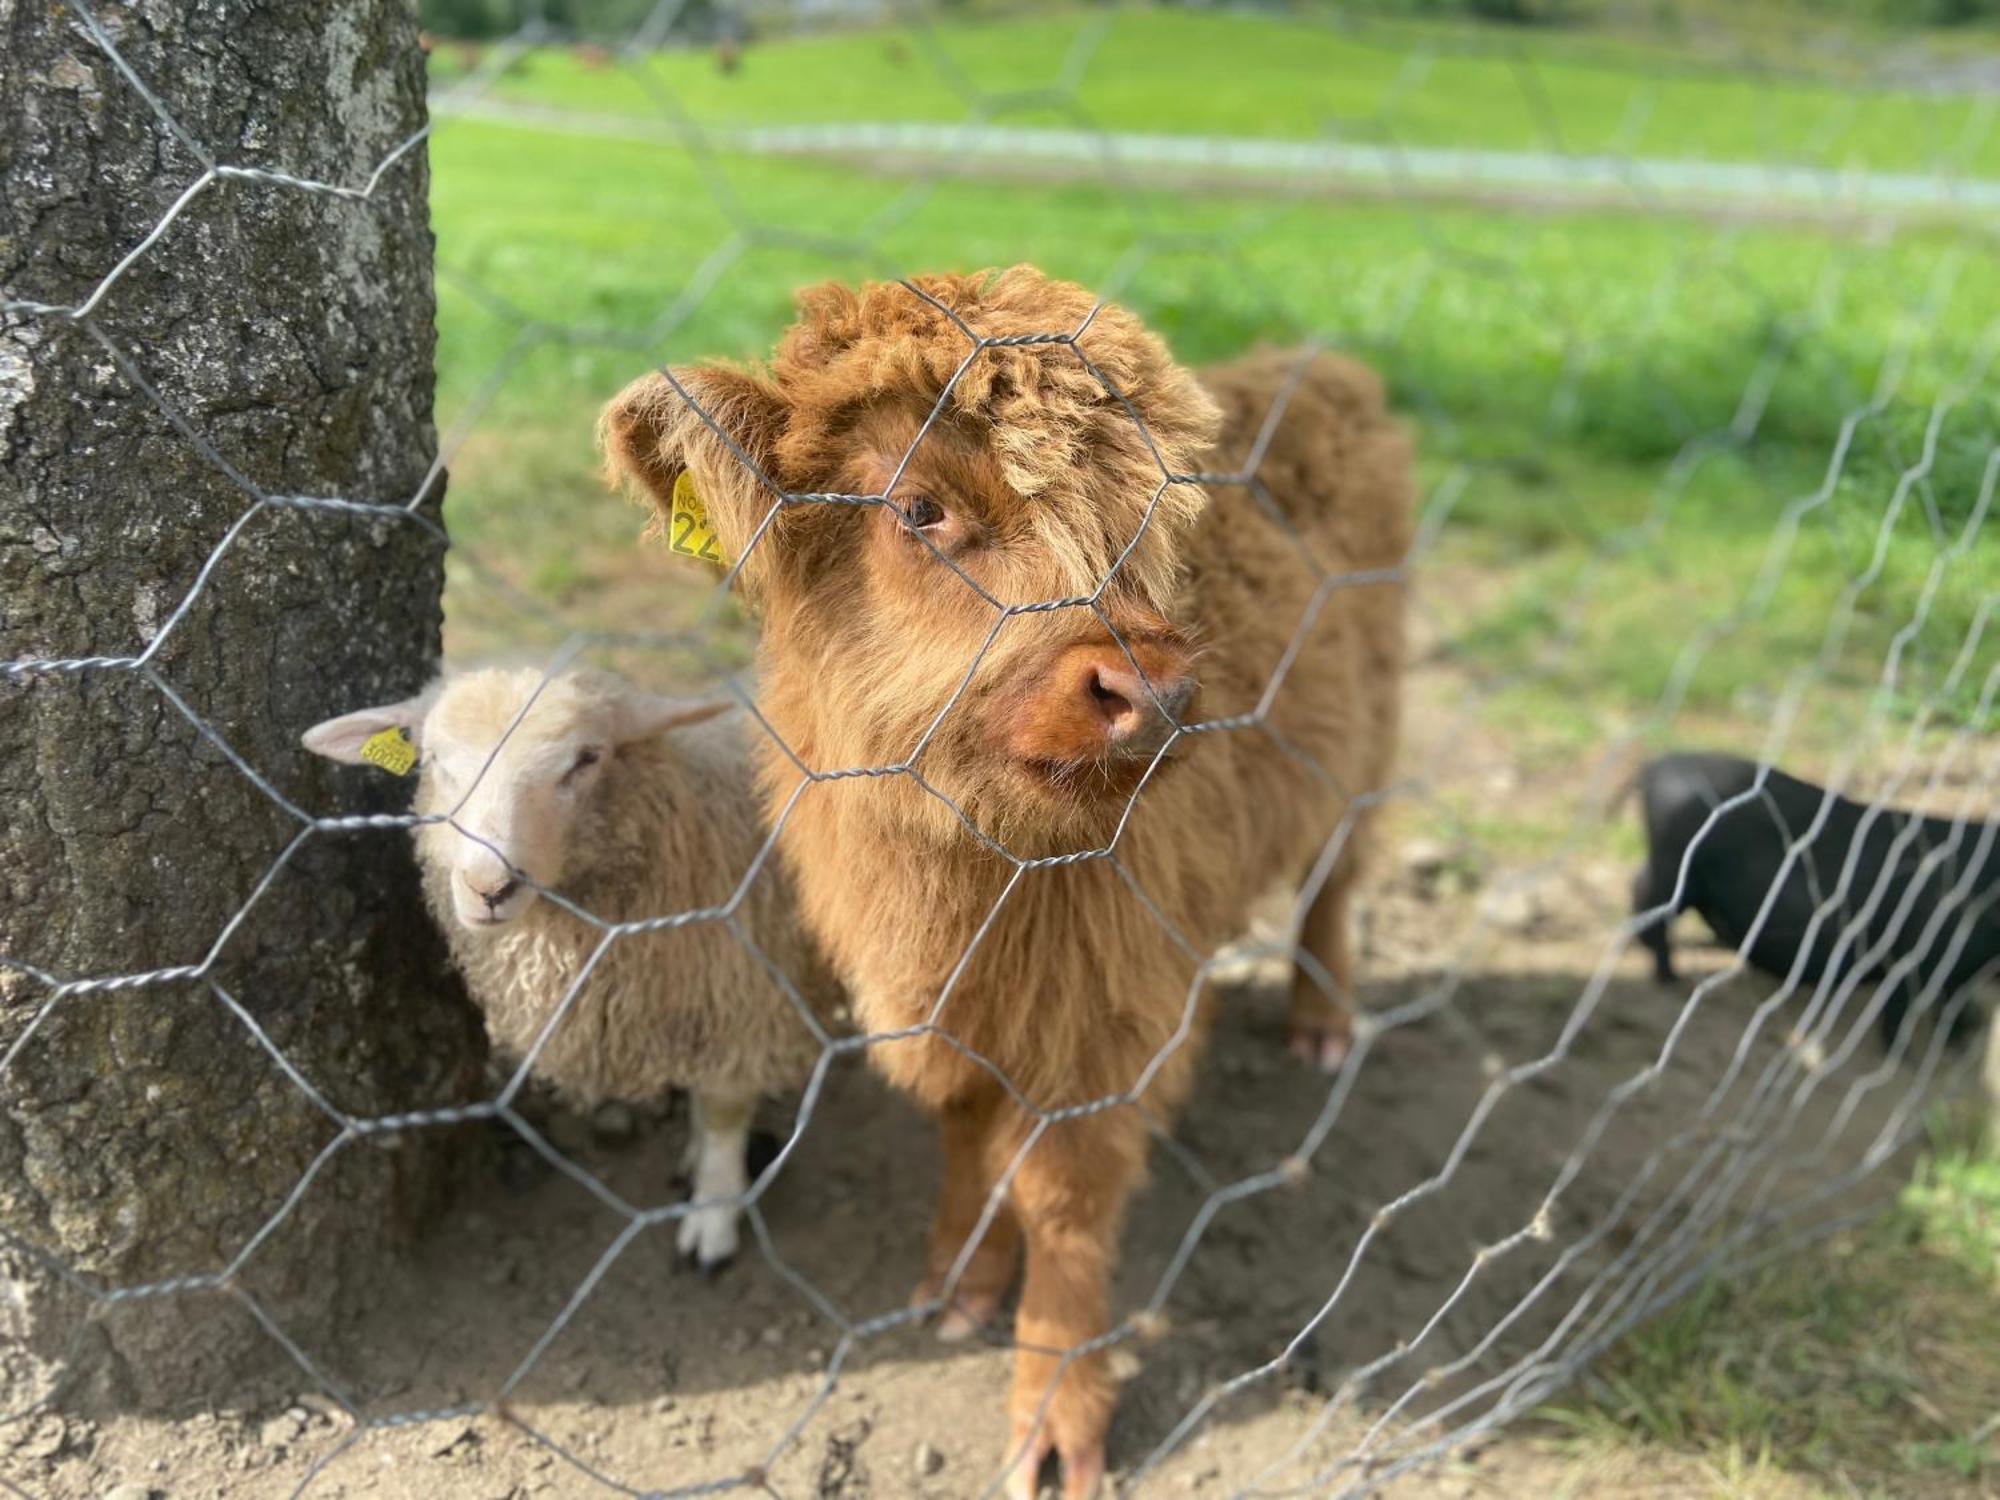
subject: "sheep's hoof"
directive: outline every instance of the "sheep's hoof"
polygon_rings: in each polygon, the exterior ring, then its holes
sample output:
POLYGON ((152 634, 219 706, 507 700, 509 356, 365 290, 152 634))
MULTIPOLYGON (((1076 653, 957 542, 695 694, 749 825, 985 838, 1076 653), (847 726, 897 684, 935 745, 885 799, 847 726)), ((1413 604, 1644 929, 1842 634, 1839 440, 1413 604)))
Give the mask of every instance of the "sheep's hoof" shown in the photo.
POLYGON ((714 1281, 736 1261, 736 1253, 731 1251, 711 1260, 702 1259, 699 1250, 676 1250, 676 1263, 679 1268, 692 1270, 702 1281, 714 1281))
POLYGON ((678 1269, 692 1271, 704 1281, 712 1281, 733 1265, 737 1257, 736 1249, 732 1249, 710 1258, 705 1258, 700 1248, 677 1247, 675 1254, 675 1264, 678 1269))
POLYGON ((691 1264, 704 1279, 711 1279, 733 1260, 739 1248, 739 1237, 735 1210, 720 1208, 696 1208, 682 1219, 676 1239, 677 1254, 683 1262, 691 1264))

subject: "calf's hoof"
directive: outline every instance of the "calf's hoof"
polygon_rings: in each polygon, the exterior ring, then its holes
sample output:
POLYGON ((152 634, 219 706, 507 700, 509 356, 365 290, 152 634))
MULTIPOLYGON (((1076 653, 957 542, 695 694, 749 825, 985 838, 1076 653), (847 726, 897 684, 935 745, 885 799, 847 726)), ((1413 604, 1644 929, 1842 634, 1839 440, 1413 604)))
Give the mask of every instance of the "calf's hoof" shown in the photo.
POLYGON ((1293 1057, 1309 1067, 1326 1074, 1337 1073, 1344 1064, 1351 1049, 1351 1035, 1346 1027, 1314 1026, 1292 1026, 1288 1033, 1288 1050, 1293 1057))
MULTIPOLYGON (((969 1286, 962 1276, 950 1302, 937 1315, 934 1332, 939 1342, 962 1343, 996 1325, 1005 1288, 980 1288, 969 1286)), ((909 1305, 917 1309, 937 1303, 943 1294, 944 1276, 934 1275, 925 1278, 912 1294, 909 1305)))
POLYGON ((1063 1500, 1096 1500, 1104 1490, 1104 1454, 1101 1440, 1059 1443, 1049 1430, 1049 1423, 1027 1424, 1016 1422, 1009 1441, 1009 1457, 1014 1461, 1006 1479, 1005 1500, 1036 1500, 1043 1466, 1052 1455, 1060 1465, 1060 1494, 1063 1500))

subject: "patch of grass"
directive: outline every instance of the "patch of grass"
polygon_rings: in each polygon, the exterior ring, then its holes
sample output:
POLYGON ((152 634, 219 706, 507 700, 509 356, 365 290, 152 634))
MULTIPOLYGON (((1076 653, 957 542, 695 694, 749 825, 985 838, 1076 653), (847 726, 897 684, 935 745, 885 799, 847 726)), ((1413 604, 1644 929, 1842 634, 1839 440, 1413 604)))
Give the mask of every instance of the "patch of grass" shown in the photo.
MULTIPOLYGON (((631 517, 597 488, 590 436, 600 402, 648 363, 765 351, 789 317, 791 289, 818 279, 1031 260, 1124 297, 1195 361, 1316 334, 1371 357, 1419 425, 1434 495, 1452 497, 1440 560, 1474 559, 1506 577, 1504 596, 1465 639, 1481 665, 1541 684, 1530 715, 1576 694, 1637 709, 1656 703, 1692 633, 1737 608, 1779 537, 1768 598, 1702 660, 1687 702, 1767 713, 1755 698, 1819 650, 1844 588, 1875 570, 1874 543, 1938 396, 1966 378, 1977 334, 2000 321, 2000 285, 1965 272, 1956 240, 1923 234, 1868 247, 1789 230, 1750 232, 1601 215, 1548 219, 1367 204, 1178 202, 1096 186, 936 182, 923 191, 821 166, 723 157, 724 200, 686 152, 457 121, 436 139, 434 209, 446 277, 440 293, 440 403, 446 426, 470 425, 448 505, 454 530, 478 545, 592 550, 630 547, 631 517), (1867 404, 1898 339, 1889 403, 1848 435, 1838 476, 1825 480, 1846 417, 1867 404), (746 231, 724 203, 767 223, 833 237, 826 242, 746 231), (1760 404, 1742 442, 1705 448, 1742 410, 1749 391, 1760 404), (715 255, 727 262, 706 294, 679 298, 715 255), (887 203, 909 211, 852 242, 887 203), (1780 520, 1823 487, 1792 534, 1780 520)), ((2000 417, 1987 395, 1952 408, 1932 477, 1902 498, 1883 559, 1830 663, 1843 689, 1867 688, 1932 563, 1970 511, 2000 417)), ((1945 668, 1977 607, 1982 549, 1949 572, 1905 666, 1904 705, 1945 668)), ((567 591, 581 569, 543 560, 544 576, 567 591)))
MULTIPOLYGON (((1000 17, 970 16, 936 28, 897 27, 755 41, 727 74, 705 52, 667 52, 627 66, 594 55, 543 49, 519 60, 497 81, 490 98, 656 121, 680 117, 708 126, 855 121, 956 121, 982 116, 1138 131, 1294 138, 1332 136, 1372 141, 1742 160, 1785 159, 1885 170, 1952 163, 1969 172, 2000 172, 2000 140, 1972 97, 1933 96, 1918 88, 1851 90, 1791 74, 1684 65, 1658 42, 1455 24, 1384 23, 1302 7, 1292 13, 1227 13, 1130 7, 1107 13, 1076 8, 1000 17), (1048 107, 1048 90, 1073 77, 1075 106, 1048 107)), ((434 78, 447 87, 462 77, 465 61, 447 47, 434 58, 434 78)))
POLYGON ((1881 1220, 1737 1284, 1710 1283, 1621 1342, 1587 1381, 1582 1397, 1544 1413, 1582 1452, 1641 1443, 1664 1455, 1722 1466, 1750 1461, 1822 1482, 1842 1494, 1983 1496, 2000 1477, 1995 1417, 2000 1405, 2000 1159, 1991 1142, 1939 1140, 1892 1211, 1881 1220))
MULTIPOLYGON (((502 559, 520 585, 574 613, 628 598, 603 580, 631 575, 633 515, 598 486, 590 436, 599 404, 646 364, 767 351, 803 283, 1031 261, 1132 304, 1191 362, 1313 336, 1377 365, 1419 430, 1428 498, 1443 526, 1423 577, 1488 578, 1475 608, 1436 595, 1467 665, 1500 688, 1487 713, 1517 738, 1571 749, 1663 702, 1759 733, 1795 671, 1811 671, 1830 710, 1867 702, 1928 578, 1973 511, 2000 414, 1980 362, 2000 321, 2000 293, 1974 237, 1938 230, 1863 242, 1790 227, 1747 228, 1603 213, 1541 216, 1411 203, 1293 201, 1119 188, 1115 183, 913 179, 459 119, 445 121, 431 146, 440 265, 439 407, 446 427, 471 434, 455 451, 448 519, 466 544, 502 559), (1926 450, 1926 426, 1950 400, 1923 482, 1899 484, 1926 450)), ((1259 131, 1389 86, 1409 56, 1375 37, 1268 19, 1119 11, 1083 79, 1096 118, 1137 128, 1259 131)), ((906 36, 869 31, 763 46, 730 78, 690 54, 650 60, 695 116, 718 119, 945 117, 964 108, 952 69, 906 36)), ((1581 63, 1552 38, 1514 34, 1423 51, 1392 108, 1420 136, 1489 143, 1523 138, 1501 118, 1533 77, 1566 109, 1605 122, 1647 91, 1681 88, 1682 72, 1581 63), (1442 107, 1423 125, 1434 74, 1442 107)), ((1863 120, 1913 100, 1700 73, 1715 99, 1655 100, 1651 118, 1749 134, 1714 148, 1764 151, 1823 130, 1829 100, 1863 120)), ((941 29, 934 39, 982 90, 1044 83, 1092 18, 1061 12, 941 29)), ((1906 716, 1938 689, 1979 609, 1994 555, 1992 526, 1943 573, 1886 701, 1906 716)), ((658 109, 659 99, 628 71, 537 51, 501 87, 523 99, 602 112, 658 109)), ((681 620, 709 581, 668 570, 656 612, 681 620)), ((1977 658, 1943 707, 1948 717, 1974 709, 1988 658, 1977 658)), ((1916 138, 1874 120, 1870 149, 1916 138)))

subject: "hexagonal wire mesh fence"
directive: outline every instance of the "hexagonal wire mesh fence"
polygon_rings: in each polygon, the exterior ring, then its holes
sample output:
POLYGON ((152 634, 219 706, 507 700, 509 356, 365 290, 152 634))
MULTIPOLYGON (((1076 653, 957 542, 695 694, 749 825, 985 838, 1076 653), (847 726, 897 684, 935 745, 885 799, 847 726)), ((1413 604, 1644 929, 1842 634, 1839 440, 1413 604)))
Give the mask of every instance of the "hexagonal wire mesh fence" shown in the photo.
MULTIPOLYGON (((899 16, 915 60, 963 107, 965 122, 705 124, 652 61, 684 20, 678 0, 663 0, 603 56, 651 111, 612 117, 508 95, 497 85, 576 41, 535 14, 432 94, 433 120, 339 182, 233 162, 177 122, 171 80, 140 76, 92 5, 72 5, 81 33, 202 168, 143 237, 73 305, 6 300, 7 319, 80 328, 191 448, 244 492, 245 508, 141 647, 0 663, 17 685, 80 672, 140 677, 297 828, 199 961, 137 974, 49 974, 0 955, 43 990, 0 1056, 7 1075, 59 1008, 105 993, 200 981, 336 1132, 258 1232, 213 1270, 140 1285, 103 1285, 7 1234, 94 1307, 220 1292, 239 1301, 345 1421, 291 1487, 308 1494, 371 1434, 486 1415, 502 1418, 569 1467, 576 1487, 664 1497, 744 1486, 784 1493, 783 1466, 874 1344, 944 1308, 979 1238, 966 1242, 937 1296, 877 1314, 825 1289, 838 1248, 782 1245, 765 1209, 818 1129, 835 1064, 894 1040, 935 1036, 988 1072, 1032 1125, 986 1201, 982 1232, 1028 1152, 1066 1119, 1133 1109, 1170 1054, 1192 1044, 1201 1003, 1248 955, 1329 977, 1295 935, 1364 807, 1429 806, 1461 851, 1478 847, 1479 800, 1514 797, 1518 778, 1454 808, 1442 793, 1477 727, 1525 685, 1556 681, 1592 648, 1593 599, 1629 558, 1672 545, 1675 514, 1709 471, 1755 449, 1784 371, 1841 321, 1845 277, 1882 273, 1865 238, 1838 238, 1791 307, 1744 266, 1759 218, 1865 220, 1990 211, 1996 185, 1961 174, 1993 122, 1981 103, 1924 172, 1848 171, 1835 138, 1783 165, 1649 160, 1637 148, 1665 71, 1615 55, 1596 62, 1630 94, 1604 151, 1570 150, 1543 70, 1510 40, 1353 18, 1347 40, 1397 58, 1387 85, 1338 139, 1281 142, 1116 132, 1079 102, 1092 54, 1124 11, 1081 17, 1046 88, 984 90, 928 11, 899 16), (324 509, 442 532, 419 505, 474 440, 515 372, 546 351, 590 347, 652 360, 747 257, 770 250, 871 266, 956 327, 963 350, 887 480, 869 493, 789 492, 667 366, 670 387, 755 480, 764 506, 752 535, 683 627, 654 632, 582 624, 482 542, 457 548, 452 589, 486 592, 555 641, 542 685, 590 652, 677 653, 720 676, 796 775, 753 862, 718 903, 615 920, 537 886, 597 936, 530 1051, 483 1103, 370 1119, 337 1108, 214 973, 218 959, 302 844, 443 822, 483 844, 451 811, 425 816, 316 814, 246 759, 155 665, 246 525, 269 509, 324 509), (423 486, 411 497, 278 494, 243 475, 155 385, 104 312, 107 296, 193 205, 222 185, 366 202, 443 127, 468 119, 639 141, 690 161, 726 228, 706 255, 662 273, 660 312, 636 331, 544 316, 467 265, 439 264, 440 279, 502 329, 497 356, 465 390, 423 486), (647 1207, 522 1112, 539 1057, 614 943, 714 923, 763 961, 821 1050, 786 1140, 740 1198, 762 1264, 837 1334, 819 1369, 741 1445, 748 1464, 684 1452, 658 1470, 621 1467, 554 1430, 519 1399, 528 1379, 624 1259, 691 1212, 687 1202, 647 1207), (1570 418, 1593 370, 1638 360, 1709 272, 1747 284, 1767 315, 1717 425, 1689 418, 1662 381, 1658 478, 1632 518, 1598 529, 1555 598, 1539 600, 1540 647, 1526 660, 1461 671, 1392 783, 1351 796, 1279 935, 1214 953, 1180 933, 1120 859, 1127 826, 1163 760, 1211 735, 1265 735, 1313 619, 1340 590, 1409 582, 1435 666, 1477 621, 1422 585, 1465 508, 1570 418), (1313 195, 1383 197, 1414 226, 1410 255, 1354 295, 1351 321, 1286 315, 1279 325, 1312 331, 1237 470, 1187 472, 1163 457, 1136 403, 1092 358, 1098 314, 1031 332, 983 332, 881 248, 955 173, 1091 178, 1153 220, 1149 189, 1252 185, 1273 207, 1229 203, 1219 227, 1140 233, 1098 283, 1105 298, 1135 298, 1156 254, 1208 255, 1255 301, 1283 310, 1290 297, 1253 254, 1263 225, 1313 195), (1017 853, 925 776, 925 753, 1011 620, 1087 611, 1145 677, 1104 598, 1176 489, 1276 518, 1313 581, 1307 610, 1252 712, 1176 723, 1105 842, 1048 854, 1017 853), (474 1121, 501 1122, 615 1219, 617 1230, 502 1378, 463 1402, 403 1408, 350 1390, 288 1334, 240 1278, 330 1161, 359 1140, 474 1121), (740 573, 790 511, 840 506, 894 509, 939 565, 991 612, 991 626, 904 756, 878 765, 821 765, 784 742, 726 659, 740 573), (937 800, 1008 872, 997 899, 916 1026, 878 1033, 831 1032, 742 920, 800 798, 854 778, 900 778, 937 800), (916 529, 891 497, 978 362, 1024 345, 1077 361, 1129 420, 1157 470, 1142 520, 1094 589, 1064 597, 1007 600, 916 529), (1329 570, 1287 521, 1258 470, 1314 353, 1335 346, 1393 360, 1419 318, 1466 296, 1519 301, 1552 333, 1555 371, 1540 427, 1497 456, 1457 430, 1454 393, 1404 368, 1395 383, 1429 453, 1416 543, 1394 569, 1329 570), (1124 1089, 1050 1109, 952 1033, 947 1004, 980 942, 1024 879, 1083 861, 1109 866, 1193 973, 1172 1039, 1124 1089), (1444 203, 1497 198, 1535 210, 1690 216, 1712 227, 1700 254, 1670 255, 1629 326, 1597 329, 1500 247, 1460 244, 1444 203), (759 216, 731 179, 743 156, 872 157, 907 181, 848 238, 759 216), (1464 53, 1501 60, 1541 138, 1530 151, 1470 151, 1404 139, 1405 116, 1432 69, 1464 53), (1017 113, 1054 115, 1060 126, 1007 126, 1017 113)), ((1241 1400, 1340 1349, 1337 1370, 1220 1480, 1233 1493, 1369 1493, 1543 1401, 1628 1330, 1712 1275, 1736 1273, 1854 1221, 1850 1191, 1904 1155, 1930 1104, 1966 1066, 1944 1027, 1902 1030, 1879 1059, 1863 1050, 1912 961, 1895 955, 1914 887, 1860 866, 1858 838, 1813 919, 1836 931, 1842 960, 1816 981, 1794 974, 1725 1024, 1731 1043, 1690 1060, 1683 1040, 1714 1017, 1779 896, 1774 884, 1737 949, 1670 1004, 1648 1054, 1606 1073, 1495 1232, 1431 1276, 1421 1309, 1377 1348, 1355 1308, 1398 1220, 1451 1199, 1492 1162, 1491 1121, 1512 1101, 1563 1076, 1608 1024, 1606 997, 1647 914, 1592 913, 1548 1034, 1511 1064, 1480 1040, 1480 964, 1532 894, 1589 841, 1630 758, 1676 721, 1705 664, 1756 639, 1806 530, 1856 497, 1852 462, 1874 426, 1916 411, 1915 441, 1867 493, 1869 523, 1809 642, 1768 658, 1758 781, 1710 809, 1695 845, 1733 808, 1758 800, 1810 702, 1851 665, 1858 619, 1884 640, 1827 778, 1832 793, 1864 791, 1863 827, 1910 798, 1939 808, 1953 830, 1920 863, 1959 872, 1924 936, 1959 952, 2000 895, 1977 880, 1994 847, 1992 755, 1978 763, 2000 678, 1987 630, 1997 597, 1979 582, 2000 459, 1990 438, 1945 471, 1954 418, 1982 398, 2000 329, 1990 316, 1949 375, 1925 391, 1910 370, 1952 305, 1966 244, 1941 230, 1929 273, 1876 353, 1874 380, 1836 413, 1821 481, 1778 509, 1745 587, 1681 626, 1649 707, 1614 726, 1608 712, 1566 762, 1571 799, 1546 846, 1462 904, 1427 916, 1429 964, 1374 995, 1299 1129, 1257 1163, 1224 1165, 1147 1113, 1155 1151, 1194 1186, 1181 1223, 1108 1333, 1054 1356, 1144 1352, 1180 1336, 1177 1297, 1206 1241, 1244 1203, 1344 1192, 1340 1157, 1364 1080, 1404 1035, 1445 1036, 1475 1059, 1470 1088, 1425 1102, 1452 1122, 1416 1170, 1356 1211, 1350 1239, 1324 1247, 1303 1320, 1253 1331, 1264 1357, 1212 1360, 1120 1455, 1126 1485, 1142 1493, 1241 1400), (1688 1090, 1585 1214, 1564 1211, 1630 1110, 1678 1072, 1688 1090), (1913 524, 1928 538, 1923 568, 1892 573, 1891 556, 1913 524), (1938 647, 1938 607, 1960 590, 1953 639, 1938 647), (1500 1266, 1536 1267, 1482 1302, 1500 1266)), ((1933 970, 1914 1008, 1956 1016, 1972 991, 1944 994, 1933 970)), ((994 1459, 964 1492, 997 1493, 1006 1466, 994 1459)), ((1786 869, 1806 858, 1818 818, 1790 843, 1786 869)), ((1835 118, 1864 96, 1834 87, 1835 118)))

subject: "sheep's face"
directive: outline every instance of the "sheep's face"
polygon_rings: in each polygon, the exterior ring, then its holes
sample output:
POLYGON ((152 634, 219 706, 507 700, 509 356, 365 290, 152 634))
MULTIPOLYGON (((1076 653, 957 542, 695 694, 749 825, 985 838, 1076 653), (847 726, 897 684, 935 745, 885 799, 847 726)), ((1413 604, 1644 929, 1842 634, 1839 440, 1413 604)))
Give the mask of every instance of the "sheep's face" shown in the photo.
POLYGON ((423 826, 418 835, 427 861, 450 872, 451 907, 462 926, 478 930, 504 924, 525 912, 543 891, 556 891, 574 866, 572 832, 588 810, 619 747, 618 701, 567 691, 568 683, 551 683, 537 695, 535 673, 479 674, 451 683, 427 716, 422 732, 423 774, 417 810, 449 821, 423 826))
MULTIPOLYGON (((1213 403, 1138 320, 1074 287, 1019 267, 997 277, 931 277, 906 285, 809 290, 767 373, 701 365, 639 380, 611 404, 602 429, 612 468, 640 481, 664 514, 683 475, 704 503, 726 556, 740 559, 739 584, 763 610, 766 716, 807 763, 822 770, 908 761, 978 827, 1021 850, 1070 848, 1103 837, 1193 708, 1195 651, 1188 622, 1176 619, 1186 539, 1206 499, 1192 479, 1217 423, 1213 403), (873 504, 778 503, 778 493, 881 497, 873 504)), ((949 837, 958 819, 940 799, 913 795, 901 804, 949 837)))
POLYGON ((415 810, 426 819, 416 834, 421 859, 434 879, 446 883, 452 914, 468 930, 493 930, 519 917, 544 893, 559 891, 565 881, 586 873, 597 840, 587 835, 607 778, 619 774, 619 756, 674 727, 723 712, 725 702, 691 703, 640 692, 603 673, 577 672, 551 677, 531 669, 480 671, 451 679, 429 696, 329 720, 308 733, 306 747, 342 760, 381 727, 397 727, 412 735, 422 762, 415 810))

